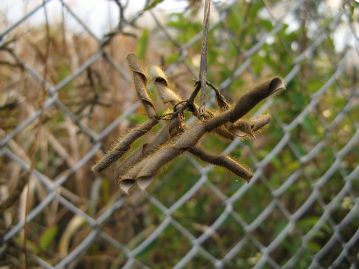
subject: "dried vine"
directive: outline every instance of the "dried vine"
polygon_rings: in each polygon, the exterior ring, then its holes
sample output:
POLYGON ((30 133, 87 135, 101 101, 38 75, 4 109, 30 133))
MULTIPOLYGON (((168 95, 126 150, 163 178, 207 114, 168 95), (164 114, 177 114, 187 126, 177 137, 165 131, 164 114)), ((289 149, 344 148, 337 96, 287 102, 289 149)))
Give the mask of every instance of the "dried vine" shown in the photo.
MULTIPOLYGON (((248 181, 252 176, 252 172, 230 157, 221 155, 216 155, 209 153, 198 145, 201 138, 208 133, 214 132, 232 141, 235 137, 253 137, 256 132, 270 122, 270 115, 265 115, 247 120, 241 118, 262 100, 284 88, 281 78, 275 77, 260 84, 245 94, 231 107, 220 92, 211 83, 205 82, 209 87, 214 90, 220 113, 216 114, 205 109, 203 114, 199 113, 199 107, 194 100, 196 96, 192 94, 187 100, 182 100, 169 86, 168 79, 162 70, 157 66, 150 68, 150 75, 161 102, 169 108, 171 112, 159 116, 155 109, 155 105, 148 95, 147 84, 149 80, 134 54, 128 54, 127 59, 129 67, 132 72, 134 84, 137 94, 145 109, 149 120, 133 129, 108 152, 93 168, 95 172, 100 173, 118 160, 115 177, 124 193, 128 193, 136 186, 143 190, 151 183, 161 167, 185 152, 189 152, 203 161, 226 168, 238 176, 248 181), (163 124, 162 128, 150 141, 123 157, 130 149, 133 142, 150 131, 156 124, 163 124), (186 110, 199 119, 193 126, 186 126, 184 114, 186 110)), ((200 82, 195 83, 195 89, 199 87, 200 82)))

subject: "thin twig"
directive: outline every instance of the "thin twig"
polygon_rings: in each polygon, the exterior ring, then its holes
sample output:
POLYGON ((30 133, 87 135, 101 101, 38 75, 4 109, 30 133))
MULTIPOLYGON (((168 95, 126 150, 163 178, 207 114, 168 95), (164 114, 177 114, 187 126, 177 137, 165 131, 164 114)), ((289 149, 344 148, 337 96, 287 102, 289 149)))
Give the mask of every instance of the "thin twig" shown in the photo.
POLYGON ((210 1, 212 0, 206 0, 205 2, 204 15, 203 25, 202 46, 201 51, 200 70, 199 79, 202 92, 201 99, 200 114, 204 115, 205 108, 206 96, 206 92, 207 70, 207 65, 208 43, 208 31, 209 27, 210 5, 210 1))

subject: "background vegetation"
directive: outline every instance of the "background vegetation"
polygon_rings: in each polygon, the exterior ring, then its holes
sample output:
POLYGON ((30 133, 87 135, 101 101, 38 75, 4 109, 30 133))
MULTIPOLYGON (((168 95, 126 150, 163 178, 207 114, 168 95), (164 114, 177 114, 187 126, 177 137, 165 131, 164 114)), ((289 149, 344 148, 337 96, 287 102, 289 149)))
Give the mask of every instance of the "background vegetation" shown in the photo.
MULTIPOLYGON (((65 18, 61 24, 21 25, 2 38, 0 55, 0 137, 4 140, 37 110, 42 115, 0 146, 0 202, 12 197, 16 198, 12 207, 1 209, 0 232, 2 238, 33 209, 45 200, 55 184, 59 184, 56 197, 19 232, 2 246, 1 258, 4 268, 24 268, 26 246, 29 268, 37 267, 36 256, 54 266, 75 250, 96 228, 94 221, 115 204, 124 201, 101 226, 97 235, 86 250, 72 259, 69 268, 119 268, 128 262, 127 251, 136 249, 162 225, 169 223, 156 239, 136 252, 134 268, 172 268, 189 253, 196 238, 200 238, 200 248, 184 268, 211 268, 222 259, 223 268, 253 268, 262 256, 261 249, 272 244, 285 230, 290 230, 269 252, 270 259, 264 260, 263 268, 280 268, 291 263, 295 257, 295 268, 306 268, 334 235, 337 243, 318 260, 322 268, 328 268, 358 231, 358 162, 359 158, 358 137, 359 100, 358 95, 358 7, 355 1, 345 1, 333 9, 330 1, 304 1, 296 3, 289 1, 239 1, 214 5, 212 27, 209 35, 208 70, 209 80, 220 87, 225 96, 234 101, 253 84, 275 74, 286 78, 288 90, 268 102, 262 109, 272 114, 273 120, 267 129, 254 140, 237 141, 228 148, 228 142, 214 135, 200 142, 219 154, 225 149, 257 173, 249 185, 220 168, 208 167, 186 154, 164 169, 146 193, 137 192, 128 197, 122 196, 111 176, 97 177, 91 172, 91 166, 114 141, 129 128, 145 120, 143 111, 134 107, 135 97, 125 64, 125 55, 134 49, 145 64, 161 64, 182 97, 189 96, 199 68, 200 40, 192 42, 202 30, 200 1, 189 1, 185 12, 171 12, 160 24, 148 29, 130 23, 109 35, 111 39, 103 47, 86 31, 75 33, 66 27, 66 21, 72 17, 64 7, 65 18), (92 158, 78 165, 97 144, 94 138, 114 121, 118 126, 109 133, 99 137, 101 144, 92 158), (28 175, 22 176, 24 163, 35 170, 19 197, 14 196, 14 190, 28 175), (70 82, 65 80, 76 72, 101 48, 105 53, 70 82), (44 110, 45 101, 53 96, 60 100, 44 110), (349 33, 345 43, 338 39, 345 30, 349 33), (41 82, 31 70, 48 80, 48 84, 41 82), (309 200, 311 205, 304 213, 300 210, 309 200), (343 223, 344 218, 354 211, 354 217, 343 223), (59 85, 60 89, 56 94, 50 91, 59 85), (225 218, 219 226, 214 225, 220 218, 225 218)), ((338 268, 358 267, 359 242, 356 238, 338 268)), ((156 9, 157 1, 150 1, 146 14, 156 9)))

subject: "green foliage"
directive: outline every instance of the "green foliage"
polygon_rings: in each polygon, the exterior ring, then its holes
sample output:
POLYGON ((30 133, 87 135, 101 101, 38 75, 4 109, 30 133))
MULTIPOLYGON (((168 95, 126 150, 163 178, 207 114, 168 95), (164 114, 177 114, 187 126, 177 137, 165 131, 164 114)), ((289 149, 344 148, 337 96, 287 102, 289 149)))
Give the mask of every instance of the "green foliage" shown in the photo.
POLYGON ((154 8, 159 4, 163 2, 165 0, 151 0, 144 10, 146 11, 150 10, 154 8))
POLYGON ((150 35, 148 30, 146 29, 144 29, 139 39, 138 38, 137 49, 137 56, 143 61, 145 58, 147 51, 148 44, 149 40, 149 35, 150 35))
POLYGON ((51 226, 47 228, 42 234, 39 241, 39 245, 42 251, 43 250, 47 250, 53 243, 57 234, 58 234, 58 227, 56 226, 51 226))

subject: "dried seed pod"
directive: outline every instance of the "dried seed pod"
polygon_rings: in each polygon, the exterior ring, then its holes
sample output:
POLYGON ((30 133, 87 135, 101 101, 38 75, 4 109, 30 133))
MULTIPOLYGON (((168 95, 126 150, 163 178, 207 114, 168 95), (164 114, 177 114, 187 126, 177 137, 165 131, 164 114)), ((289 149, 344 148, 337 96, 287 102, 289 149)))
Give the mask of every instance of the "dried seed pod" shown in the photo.
POLYGON ((253 132, 255 132, 267 125, 270 121, 271 120, 271 116, 269 114, 265 114, 258 117, 254 118, 251 119, 251 127, 253 132))
POLYGON ((158 170, 165 164, 172 160, 180 154, 180 153, 184 151, 175 147, 169 147, 164 150, 165 151, 160 150, 158 151, 147 159, 142 168, 138 174, 136 179, 138 187, 142 190, 146 189, 148 186, 152 181, 158 170))
POLYGON ((170 104, 173 106, 182 101, 180 97, 173 91, 168 87, 168 81, 166 76, 161 68, 157 66, 152 66, 150 69, 150 77, 154 79, 154 83, 156 87, 157 92, 161 99, 164 104, 170 104))
MULTIPOLYGON (((190 129, 184 131, 176 140, 173 144, 168 144, 141 162, 143 166, 135 178, 141 186, 141 188, 147 187, 148 185, 161 167, 178 156, 184 151, 194 147, 203 135, 207 132, 209 132, 229 121, 234 122, 247 113, 257 104, 263 99, 283 88, 283 84, 280 78, 274 78, 261 84, 240 98, 234 108, 214 117, 206 122, 203 122, 198 125, 194 126, 190 129)), ((246 176, 245 173, 242 175, 246 176)), ((138 169, 137 167, 133 169, 138 169)))
POLYGON ((245 137, 247 136, 253 138, 254 138, 254 133, 253 131, 251 122, 247 120, 239 119, 234 125, 233 123, 228 126, 228 128, 231 132, 237 136, 241 137, 245 137))
POLYGON ((133 74, 133 79, 135 87, 138 97, 141 101, 144 107, 149 118, 153 118, 157 115, 156 114, 155 108, 148 94, 147 89, 147 78, 143 70, 139 64, 136 55, 131 53, 132 54, 128 54, 126 58, 129 66, 133 74))
POLYGON ((241 97, 237 102, 234 107, 227 111, 217 116, 210 120, 206 124, 206 130, 211 131, 219 126, 224 124, 229 121, 233 123, 242 117, 246 114, 256 105, 261 101, 271 95, 276 93, 285 88, 282 81, 279 77, 275 77, 260 84, 250 91, 241 97))
POLYGON ((152 129, 158 122, 158 119, 152 118, 141 125, 133 129, 122 139, 92 168, 93 171, 99 173, 108 167, 130 149, 131 144, 140 137, 142 136, 152 129))
POLYGON ((124 173, 128 171, 131 166, 138 163, 145 158, 151 153, 153 152, 169 141, 173 136, 176 136, 183 131, 180 127, 179 119, 177 118, 172 120, 164 126, 156 136, 150 142, 145 144, 140 148, 120 162, 116 170, 116 177, 120 182, 124 173))
POLYGON ((234 122, 243 116, 247 113, 256 105, 261 101, 266 98, 279 92, 285 89, 285 86, 282 80, 278 76, 273 78, 258 85, 253 89, 241 97, 234 107, 231 111, 230 122, 234 122))
POLYGON ((119 182, 119 185, 122 191, 123 191, 127 194, 135 187, 136 181, 137 176, 141 169, 141 162, 140 162, 132 168, 128 170, 128 172, 123 176, 119 182))

